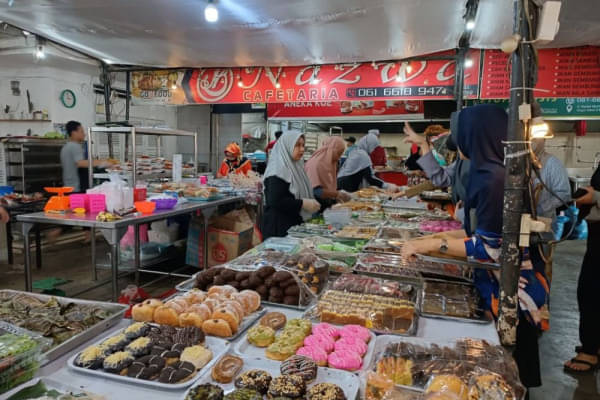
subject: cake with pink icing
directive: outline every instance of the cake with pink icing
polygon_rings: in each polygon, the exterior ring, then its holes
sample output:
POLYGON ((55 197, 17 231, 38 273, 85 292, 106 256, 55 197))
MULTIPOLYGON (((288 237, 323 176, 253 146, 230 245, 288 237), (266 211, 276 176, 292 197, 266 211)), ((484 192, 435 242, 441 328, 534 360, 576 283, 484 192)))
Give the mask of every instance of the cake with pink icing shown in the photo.
POLYGON ((347 325, 339 330, 340 337, 343 338, 352 337, 359 338, 365 342, 369 342, 371 338, 371 334, 368 329, 362 326, 358 325, 347 325))
POLYGON ((321 335, 316 335, 314 334, 309 336, 304 339, 304 346, 318 347, 323 349, 328 353, 333 351, 335 343, 334 339, 329 336, 321 335))
POLYGON ((336 340, 339 336, 339 328, 336 327, 328 323, 319 323, 312 326, 312 332, 313 334, 329 336, 336 340))
POLYGON ((362 366, 362 358, 359 354, 349 351, 340 352, 336 351, 328 355, 327 361, 329 366, 333 368, 340 369, 348 371, 354 371, 359 370, 362 366))
POLYGON ((335 342, 334 348, 336 352, 344 352, 349 351, 357 353, 362 357, 366 354, 368 350, 368 346, 363 340, 359 338, 355 338, 347 337, 348 338, 343 338, 335 342))
POLYGON ((304 356, 309 358, 316 362, 319 366, 323 367, 327 365, 328 355, 326 351, 319 347, 315 347, 305 346, 297 350, 296 355, 304 356))

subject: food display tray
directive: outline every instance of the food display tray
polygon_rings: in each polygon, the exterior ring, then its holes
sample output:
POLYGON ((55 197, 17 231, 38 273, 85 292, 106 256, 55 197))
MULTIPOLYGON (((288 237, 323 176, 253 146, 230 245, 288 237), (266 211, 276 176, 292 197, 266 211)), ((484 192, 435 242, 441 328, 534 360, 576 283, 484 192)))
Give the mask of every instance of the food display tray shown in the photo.
MULTIPOLYGON (((189 380, 181 383, 169 384, 161 383, 157 381, 150 381, 106 372, 102 370, 93 370, 79 367, 74 364, 75 359, 79 353, 73 355, 67 362, 69 368, 80 373, 103 379, 109 379, 137 386, 141 385, 155 388, 171 390, 179 390, 187 388, 196 382, 202 375, 206 371, 210 371, 213 364, 225 354, 227 353, 231 345, 230 341, 212 336, 206 336, 205 343, 206 347, 213 352, 213 356, 210 362, 197 372, 195 376, 189 380)), ((103 338, 92 345, 98 345, 107 338, 103 338)))
POLYGON ((217 194, 219 195, 215 195, 208 197, 185 197, 188 201, 195 202, 205 202, 219 200, 225 197, 223 194, 217 194))
MULTIPOLYGON (((322 367, 319 366, 316 379, 307 385, 307 389, 319 383, 333 383, 339 386, 344 392, 346 399, 351 400, 356 399, 360 388, 360 381, 358 376, 350 372, 322 367)), ((271 376, 276 377, 280 376, 280 362, 261 358, 254 358, 242 357, 244 364, 239 374, 252 369, 258 369, 268 372, 271 376)), ((234 390, 235 386, 233 382, 228 384, 221 384, 212 380, 210 369, 205 371, 197 382, 197 384, 204 384, 208 383, 220 386, 226 394, 234 390)), ((180 398, 183 400, 187 397, 187 392, 180 398)))
MULTIPOLYGON (((246 337, 243 337, 235 344, 232 350, 236 353, 242 356, 250 358, 266 358, 265 352, 267 347, 263 348, 257 347, 249 343, 246 337)), ((370 363, 371 358, 373 354, 375 344, 376 336, 373 332, 370 332, 371 338, 368 344, 367 352, 363 358, 362 368, 357 372, 366 370, 370 363)), ((337 325, 333 326, 342 327, 337 325)))
POLYGON ((57 299, 61 304, 66 302, 75 304, 101 307, 106 310, 110 311, 110 315, 105 319, 88 328, 88 329, 51 348, 42 355, 44 359, 42 365, 44 365, 58 358, 83 344, 91 339, 96 337, 118 323, 123 317, 129 306, 123 304, 95 301, 47 295, 30 292, 25 292, 8 289, 0 289, 0 297, 4 294, 22 294, 36 298, 42 301, 46 302, 53 297, 57 299))
MULTIPOLYGON (((73 398, 87 400, 104 398, 103 397, 76 387, 71 386, 62 382, 43 376, 44 377, 35 378, 24 384, 2 395, 4 399, 11 400, 11 396, 15 395, 21 391, 39 385, 40 383, 44 385, 48 391, 55 390, 64 394, 68 394, 73 396, 73 398)), ((17 397, 21 399, 21 396, 17 397)))
POLYGON ((478 268, 492 270, 500 270, 500 266, 498 263, 494 263, 480 262, 472 260, 457 259, 451 258, 445 258, 423 255, 417 255, 417 257, 423 260, 428 261, 440 263, 451 263, 466 266, 472 268, 478 268))
MULTIPOLYGON (((186 280, 176 285, 175 289, 180 292, 187 292, 195 288, 196 275, 191 278, 186 280)), ((299 306, 282 304, 278 303, 274 303, 266 301, 261 301, 261 305, 266 305, 287 308, 297 310, 305 310, 309 308, 313 302, 311 302, 305 305, 297 305, 299 306)))
MULTIPOLYGON (((430 280, 425 280, 423 288, 421 292, 421 315, 424 317, 470 323, 483 324, 488 324, 493 322, 493 319, 486 317, 484 310, 478 310, 478 317, 473 317, 473 318, 454 316, 445 314, 441 314, 431 313, 425 311, 425 306, 427 291, 427 283, 429 282, 436 283, 434 282, 453 285, 474 286, 467 283, 457 282, 451 282, 439 280, 430 280)), ((446 300, 445 297, 443 300, 445 305, 446 300)), ((444 297, 442 294, 440 297, 444 297)))

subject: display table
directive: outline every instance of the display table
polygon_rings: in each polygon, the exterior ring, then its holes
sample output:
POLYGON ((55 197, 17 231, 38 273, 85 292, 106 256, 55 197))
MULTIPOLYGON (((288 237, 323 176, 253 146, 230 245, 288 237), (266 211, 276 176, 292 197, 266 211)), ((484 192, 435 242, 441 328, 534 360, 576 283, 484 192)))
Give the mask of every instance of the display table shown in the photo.
MULTIPOLYGON (((74 387, 80 388, 99 395, 103 395, 108 399, 146 400, 151 399, 176 400, 183 400, 184 390, 164 390, 122 383, 107 379, 101 379, 77 372, 67 367, 67 360, 91 344, 87 343, 83 345, 40 369, 35 376, 40 377, 45 376, 57 381, 65 382, 74 387)), ((493 324, 473 324, 421 317, 419 323, 418 337, 442 340, 448 340, 465 337, 485 339, 493 344, 499 344, 499 339, 493 324)), ((114 335, 118 331, 130 325, 131 320, 125 319, 118 324, 94 340, 95 341, 114 335)), ((277 311, 285 313, 288 318, 300 318, 303 312, 285 308, 268 306, 267 311, 277 311)), ((245 340, 245 333, 233 342, 245 340)), ((32 384, 26 383, 19 388, 32 384)), ((11 393, 20 389, 16 388, 11 393)), ((401 340, 402 336, 397 336, 401 340)))
MULTIPOLYGON (((27 214, 17 216, 17 221, 22 222, 22 230, 24 241, 25 291, 32 291, 32 282, 30 248, 30 241, 29 234, 32 228, 39 224, 49 224, 59 226, 77 226, 91 229, 91 237, 95 239, 95 231, 99 229, 110 247, 111 263, 112 300, 116 301, 119 293, 118 288, 118 272, 119 244, 121 239, 125 234, 129 226, 134 226, 135 240, 134 263, 136 274, 140 267, 140 254, 139 225, 180 215, 193 213, 201 210, 204 218, 205 237, 207 237, 208 220, 218 206, 236 202, 243 201, 243 197, 227 197, 219 200, 203 202, 191 202, 183 204, 169 210, 158 210, 148 215, 135 215, 127 216, 120 220, 109 222, 98 222, 93 214, 78 215, 71 213, 63 215, 59 214, 50 214, 42 212, 27 214)), ((96 281, 95 240, 91 240, 93 279, 96 281)), ((204 257, 205 263, 207 258, 206 247, 204 257)))

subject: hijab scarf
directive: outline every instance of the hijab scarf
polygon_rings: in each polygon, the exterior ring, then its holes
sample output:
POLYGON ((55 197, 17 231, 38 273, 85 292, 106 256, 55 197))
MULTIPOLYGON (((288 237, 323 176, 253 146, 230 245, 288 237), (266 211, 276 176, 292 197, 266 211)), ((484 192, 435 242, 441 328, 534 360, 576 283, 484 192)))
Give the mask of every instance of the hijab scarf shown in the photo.
POLYGON ((312 156, 305 165, 305 170, 313 188, 321 186, 324 190, 331 191, 336 191, 337 187, 336 175, 337 171, 337 160, 334 159, 334 155, 343 153, 345 146, 344 140, 338 136, 333 136, 326 139, 321 146, 312 156))
POLYGON ((226 153, 228 152, 232 154, 236 157, 236 160, 230 160, 226 157, 223 161, 228 165, 229 169, 229 173, 234 171, 236 167, 238 167, 242 159, 242 153, 241 149, 237 143, 233 142, 228 145, 227 146, 224 151, 226 153))
POLYGON ((379 146, 379 140, 375 134, 369 133, 357 142, 356 149, 349 154, 347 159, 344 163, 338 175, 338 178, 352 175, 368 167, 372 168, 372 163, 370 155, 377 146, 379 146))
MULTIPOLYGON (((314 198, 310 181, 304 169, 304 161, 301 159, 297 161, 293 160, 292 155, 294 147, 301 136, 303 136, 302 132, 296 131, 291 131, 283 134, 276 143, 270 155, 264 177, 265 181, 269 176, 275 176, 289 183, 289 192, 297 199, 301 199, 314 198)), ((301 216, 305 221, 311 218, 311 214, 301 209, 301 216)))
MULTIPOLYGON (((465 205, 465 216, 470 215, 470 209, 475 210, 478 231, 501 234, 502 230, 502 208, 504 193, 504 178, 505 174, 503 141, 506 140, 507 134, 508 117, 505 111, 499 106, 484 104, 467 108, 460 111, 457 139, 459 150, 470 159, 469 176, 465 205)), ((465 229, 470 237, 473 233, 469 218, 465 217, 465 229)))

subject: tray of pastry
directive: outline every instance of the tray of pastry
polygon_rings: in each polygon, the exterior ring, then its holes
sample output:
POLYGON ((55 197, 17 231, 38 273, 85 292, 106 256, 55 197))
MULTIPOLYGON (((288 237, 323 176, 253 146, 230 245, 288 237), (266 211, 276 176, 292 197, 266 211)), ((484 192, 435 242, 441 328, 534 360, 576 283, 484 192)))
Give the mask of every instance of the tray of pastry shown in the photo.
POLYGON ((336 238, 351 239, 363 239, 368 240, 376 236, 378 232, 378 226, 357 226, 349 225, 335 233, 336 238))
POLYGON ((404 226, 382 226, 379 231, 376 237, 380 239, 406 241, 421 236, 421 232, 419 230, 419 223, 404 223, 404 226))
POLYGON ((353 267, 353 271, 362 274, 386 278, 400 278, 404 281, 418 282, 422 286, 422 277, 420 271, 408 266, 402 257, 395 255, 368 253, 362 253, 357 256, 357 261, 353 267))
POLYGON ((139 322, 132 324, 115 335, 102 339, 71 357, 67 363, 69 368, 81 373, 103 379, 109 379, 135 385, 141 385, 170 390, 178 390, 186 388, 193 384, 205 369, 209 370, 214 362, 228 351, 231 343, 224 339, 204 335, 201 329, 194 327, 177 328, 166 325, 159 325, 139 322))
POLYGON ((456 320, 464 322, 487 324, 492 322, 492 317, 483 311, 479 306, 480 297, 477 290, 474 285, 458 282, 451 282, 436 280, 425 280, 422 292, 421 315, 429 317, 456 320))
POLYGON ((510 353, 500 346, 492 345, 485 341, 468 338, 434 341, 421 338, 400 338, 388 335, 377 336, 374 355, 366 376, 365 389, 365 400, 381 400, 385 398, 394 398, 392 393, 403 394, 410 394, 409 399, 448 398, 491 399, 521 400, 526 392, 519 380, 518 370, 515 362, 510 353), (419 396, 418 393, 423 391, 424 395, 419 396))
POLYGON ((375 334, 366 328, 355 325, 342 326, 325 323, 314 323, 307 319, 303 321, 307 326, 307 330, 293 329, 299 323, 293 319, 287 319, 279 313, 267 313, 263 320, 249 330, 244 337, 234 345, 233 351, 246 357, 257 357, 278 360, 284 359, 295 354, 309 357, 322 366, 353 372, 363 370, 369 363, 373 352, 375 341, 375 334), (287 353, 282 349, 287 349, 287 353))
POLYGON ((228 400, 247 399, 258 400, 264 398, 321 400, 319 399, 356 399, 360 388, 360 382, 359 377, 352 373, 318 366, 309 362, 302 358, 295 358, 283 363, 262 358, 248 357, 239 357, 229 353, 225 362, 216 364, 214 370, 203 373, 197 383, 185 393, 181 400, 210 399, 219 399, 228 400))
POLYGON ((197 289, 193 289, 187 292, 179 292, 164 301, 156 299, 149 299, 132 307, 132 320, 140 322, 153 322, 159 324, 174 326, 195 326, 201 329, 208 335, 215 336, 230 340, 236 339, 259 318, 265 311, 261 304, 260 296, 257 292, 250 290, 243 290, 239 292, 233 286, 213 286, 206 292, 197 289))
POLYGON ((402 251, 402 247, 405 241, 405 240, 392 239, 372 238, 363 248, 364 252, 376 253, 396 255, 400 255, 402 251))

